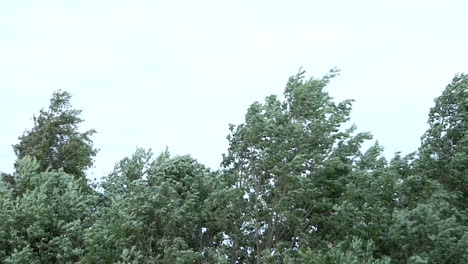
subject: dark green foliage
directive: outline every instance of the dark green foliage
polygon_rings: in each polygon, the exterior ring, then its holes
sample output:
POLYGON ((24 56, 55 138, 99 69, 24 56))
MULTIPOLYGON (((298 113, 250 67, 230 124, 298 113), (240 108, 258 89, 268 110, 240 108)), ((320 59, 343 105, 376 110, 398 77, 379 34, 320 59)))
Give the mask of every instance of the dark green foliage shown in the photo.
POLYGON ((34 127, 30 130, 26 130, 23 135, 18 138, 20 142, 13 147, 18 159, 28 156, 34 157, 39 162, 41 171, 45 171, 48 169, 53 169, 57 170, 61 168, 67 173, 73 175, 78 178, 85 178, 85 171, 92 166, 94 156, 96 156, 98 150, 93 147, 91 137, 96 131, 93 129, 82 133, 78 131, 78 126, 83 120, 79 117, 81 110, 72 109, 70 104, 71 94, 64 91, 58 91, 53 94, 48 110, 41 109, 38 117, 34 116, 34 127))
POLYGON ((414 168, 414 153, 402 158, 398 155, 390 162, 389 166, 370 171, 362 168, 353 172, 353 179, 348 183, 346 191, 336 209, 342 242, 349 242, 350 237, 358 237, 366 241, 372 241, 374 245, 372 256, 380 258, 389 257, 393 263, 466 263, 467 252, 466 248, 467 218, 454 205, 456 201, 456 196, 444 190, 440 184, 424 175, 417 174, 414 168))
POLYGON ((0 172, 0 181, 5 184, 10 186, 15 184, 15 179, 14 175, 11 175, 6 173, 0 172))
POLYGON ((468 114, 468 75, 464 74, 458 74, 454 78, 451 84, 448 85, 440 97, 435 100, 435 106, 430 110, 428 122, 430 127, 422 137, 422 144, 420 150, 420 156, 419 165, 423 173, 434 179, 438 180, 444 187, 453 192, 459 192, 460 196, 459 206, 466 209, 468 202, 468 114))
POLYGON ((328 248, 325 250, 318 250, 306 249, 300 252, 298 258, 293 261, 288 260, 284 263, 325 264, 334 264, 338 263, 343 264, 391 264, 390 258, 386 257, 380 259, 376 259, 372 256, 375 249, 374 244, 371 242, 364 243, 359 237, 354 237, 348 242, 342 242, 336 245, 328 244, 328 248))
POLYGON ((213 188, 213 182, 217 176, 189 156, 183 156, 171 158, 168 152, 163 153, 154 161, 150 160, 151 152, 138 149, 132 157, 123 159, 116 167, 113 173, 107 177, 103 183, 106 199, 102 207, 98 208, 98 219, 95 223, 86 233, 87 254, 84 259, 84 263, 115 263, 119 261, 134 261, 138 263, 202 263, 207 260, 215 261, 218 257, 215 249, 220 243, 219 231, 215 219, 207 208, 213 188))
POLYGON ((237 247, 231 260, 235 261, 260 263, 269 259, 283 260, 282 254, 294 251, 301 247, 319 247, 325 237, 333 236, 334 225, 331 216, 334 204, 344 190, 345 178, 352 168, 352 157, 357 155, 359 147, 363 140, 370 138, 368 134, 358 134, 353 137, 354 127, 343 132, 340 131, 341 125, 348 120, 351 107, 351 100, 335 104, 324 89, 337 72, 333 71, 321 79, 304 80, 304 71, 290 78, 285 90, 285 101, 279 101, 276 96, 267 97, 264 104, 254 103, 248 110, 245 123, 237 126, 231 126, 230 145, 229 152, 224 158, 223 165, 228 169, 227 173, 233 178, 231 189, 237 189, 242 196, 235 202, 242 217, 234 220, 241 235, 229 234, 237 247))
POLYGON ((415 208, 407 208, 395 210, 392 216, 387 235, 386 245, 389 255, 398 263, 404 263, 409 259, 421 259, 431 263, 464 263, 468 262, 468 257, 467 253, 468 245, 468 227, 462 223, 467 222, 467 217, 461 214, 444 199, 444 194, 442 190, 441 193, 436 193, 427 202, 418 204, 415 208))

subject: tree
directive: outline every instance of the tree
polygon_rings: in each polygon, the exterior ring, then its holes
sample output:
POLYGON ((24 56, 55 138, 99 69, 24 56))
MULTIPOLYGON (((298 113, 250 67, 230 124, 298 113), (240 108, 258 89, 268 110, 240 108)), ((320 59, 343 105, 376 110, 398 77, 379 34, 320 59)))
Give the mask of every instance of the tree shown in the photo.
POLYGON ((334 226, 330 217, 333 212, 334 201, 342 194, 345 184, 344 179, 351 170, 351 166, 363 140, 371 138, 369 134, 363 132, 353 136, 354 126, 345 131, 340 131, 342 124, 349 120, 352 100, 347 100, 336 104, 325 90, 330 80, 337 75, 336 69, 320 79, 305 80, 303 71, 289 79, 284 92, 284 102, 275 96, 266 97, 264 104, 257 102, 251 105, 247 112, 244 123, 237 126, 231 125, 231 133, 228 138, 230 144, 228 152, 224 157, 223 165, 232 179, 230 188, 239 190, 240 194, 232 204, 238 206, 240 218, 233 221, 237 224, 237 233, 228 234, 235 249, 231 256, 232 263, 240 262, 259 263, 266 261, 282 261, 285 254, 301 247, 326 246, 325 237, 332 239, 334 226))
POLYGON ((99 150, 93 148, 91 137, 96 131, 92 129, 82 133, 78 131, 78 125, 84 120, 79 117, 81 110, 72 109, 70 102, 71 94, 65 91, 59 91, 53 93, 48 110, 41 109, 39 115, 33 117, 34 122, 34 126, 31 130, 27 130, 19 138, 19 143, 13 146, 15 153, 19 159, 29 156, 33 157, 39 162, 41 171, 49 169, 57 170, 63 168, 64 172, 73 175, 78 178, 85 178, 85 171, 92 166, 94 158, 99 150))
POLYGON ((78 263, 82 257, 84 250, 84 231, 91 226, 94 217, 93 208, 95 207, 96 197, 88 192, 82 187, 84 179, 76 179, 62 170, 50 172, 41 172, 39 163, 29 156, 17 161, 18 179, 15 187, 23 190, 20 195, 14 196, 13 190, 0 183, 0 234, 0 263, 78 263))
POLYGON ((132 157, 123 159, 117 164, 115 170, 103 181, 104 203, 97 210, 99 217, 92 227, 86 231, 86 244, 87 252, 81 263, 115 263, 119 261, 126 263, 198 263, 215 263, 223 257, 217 253, 216 249, 221 243, 220 228, 216 223, 217 216, 213 215, 209 209, 211 204, 210 199, 216 175, 192 158, 188 156, 181 156, 171 157, 167 151, 161 154, 155 160, 151 160, 151 152, 142 149, 138 149, 132 157))
POLYGON ((459 206, 464 209, 468 203, 468 114, 468 75, 464 74, 459 74, 454 77, 452 82, 446 87, 441 96, 435 99, 435 106, 431 108, 428 120, 429 128, 422 137, 422 143, 420 148, 419 169, 427 176, 437 180, 448 190, 452 192, 456 192, 460 194, 459 206))
MULTIPOLYGON (((373 243, 372 256, 382 259, 390 258, 393 263, 466 263, 468 255, 467 248, 468 238, 467 217, 453 205, 454 195, 443 188, 439 182, 417 172, 413 167, 414 159, 414 153, 402 158, 398 153, 388 166, 371 170, 361 167, 358 162, 358 169, 353 171, 352 178, 347 185, 340 202, 336 205, 335 210, 341 242, 339 244, 348 243, 356 237, 373 243)), ((377 159, 373 159, 370 168, 380 163, 377 159)), ((335 250, 323 251, 324 256, 335 250)), ((371 147, 367 154, 374 152, 371 147)))
POLYGON ((414 207, 403 208, 394 210, 389 223, 387 232, 383 233, 386 243, 382 244, 395 263, 447 263, 455 264, 468 262, 468 227, 466 224, 468 219, 465 214, 459 212, 456 207, 450 204, 451 197, 446 190, 439 188, 432 195, 429 199, 418 204, 414 207), (417 259, 422 260, 419 262, 412 262, 417 259))

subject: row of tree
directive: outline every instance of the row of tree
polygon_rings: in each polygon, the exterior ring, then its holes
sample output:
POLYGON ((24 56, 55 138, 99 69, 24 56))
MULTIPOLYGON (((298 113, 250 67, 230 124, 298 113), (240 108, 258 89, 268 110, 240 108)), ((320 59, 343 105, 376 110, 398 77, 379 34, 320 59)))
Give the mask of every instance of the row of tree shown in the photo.
POLYGON ((23 134, 13 149, 18 157, 13 176, 3 173, 0 189, 0 261, 4 263, 321 263, 468 263, 468 144, 467 137, 468 121, 468 75, 457 74, 429 112, 429 128, 423 137, 419 151, 406 156, 396 155, 388 162, 382 155, 383 148, 377 142, 363 153, 361 145, 373 137, 368 133, 357 133, 355 125, 345 130, 343 126, 350 118, 352 100, 335 103, 325 89, 330 80, 338 74, 333 70, 322 78, 305 79, 303 71, 291 77, 287 83, 283 98, 268 96, 263 103, 256 102, 248 108, 244 123, 230 126, 229 149, 223 157, 222 169, 212 171, 189 156, 171 156, 168 150, 154 157, 151 151, 141 149, 117 163, 113 171, 98 184, 86 181, 86 170, 91 167, 98 151, 93 146, 91 138, 95 131, 78 132, 81 111, 71 108, 69 93, 60 91, 53 94, 49 108, 34 118, 34 127, 23 134))

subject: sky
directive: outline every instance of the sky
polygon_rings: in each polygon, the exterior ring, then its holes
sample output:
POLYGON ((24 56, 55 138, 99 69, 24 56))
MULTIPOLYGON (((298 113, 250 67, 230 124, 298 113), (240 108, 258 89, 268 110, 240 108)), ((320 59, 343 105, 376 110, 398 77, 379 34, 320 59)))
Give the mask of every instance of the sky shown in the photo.
POLYGON ((18 136, 33 126, 32 116, 47 107, 53 92, 60 89, 71 92, 73 108, 83 109, 81 131, 93 128, 99 132, 93 136, 94 145, 99 149, 94 168, 89 171, 89 178, 99 178, 112 170, 115 163, 124 157, 132 155, 137 147, 150 148, 157 154, 167 148, 174 155, 190 155, 209 167, 217 169, 227 148, 228 123, 241 124, 250 104, 272 94, 282 95, 287 79, 302 67, 309 77, 321 77, 334 67, 341 69, 341 75, 330 82, 328 92, 337 100, 354 99, 352 119, 360 131, 370 131, 385 149, 385 156, 389 158, 397 151, 407 153, 417 150, 422 135, 427 128, 427 115, 434 102, 457 72, 468 72, 468 0, 375 0, 283 1, 267 0, 232 1, 212 0, 182 1, 178 0, 164 1, 150 0, 12 1, 0 0, 0 171, 12 173, 15 156, 11 145, 18 143, 18 136))

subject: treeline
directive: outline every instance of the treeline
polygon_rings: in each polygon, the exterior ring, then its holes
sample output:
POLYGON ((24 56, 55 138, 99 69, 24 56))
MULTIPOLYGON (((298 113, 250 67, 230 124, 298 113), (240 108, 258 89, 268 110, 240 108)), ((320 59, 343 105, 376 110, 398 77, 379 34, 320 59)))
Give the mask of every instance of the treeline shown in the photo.
POLYGON ((54 93, 49 107, 34 117, 34 127, 24 133, 13 147, 18 158, 12 175, 3 173, 0 188, 0 263, 285 263, 368 263, 468 263, 468 140, 467 136, 468 122, 468 75, 457 74, 430 110, 428 122, 430 128, 422 135, 421 148, 405 157, 397 153, 389 162, 382 155, 383 147, 377 143, 362 153, 361 145, 373 137, 368 133, 357 133, 355 125, 344 130, 343 126, 350 118, 352 99, 336 103, 324 89, 337 72, 332 71, 322 78, 306 79, 303 71, 289 78, 282 98, 271 96, 250 106, 242 124, 230 126, 229 146, 219 170, 212 171, 189 156, 171 156, 168 150, 156 156, 150 151, 142 149, 116 163, 114 170, 98 184, 86 181, 86 170, 91 167, 98 150, 94 148, 91 138, 95 131, 79 132, 80 110, 72 109, 70 93, 59 91, 54 93))

